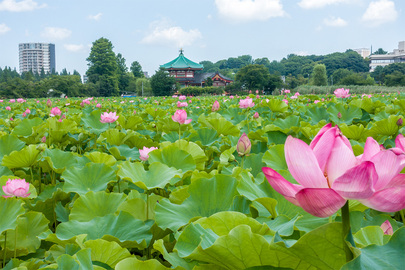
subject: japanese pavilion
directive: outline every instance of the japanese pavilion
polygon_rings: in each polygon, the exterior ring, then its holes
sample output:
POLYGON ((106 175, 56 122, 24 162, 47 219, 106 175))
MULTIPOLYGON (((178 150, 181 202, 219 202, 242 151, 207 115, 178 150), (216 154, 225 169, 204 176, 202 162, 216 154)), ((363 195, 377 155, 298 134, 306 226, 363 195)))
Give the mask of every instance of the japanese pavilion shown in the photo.
POLYGON ((212 80, 214 88, 215 87, 225 86, 234 81, 233 80, 224 76, 218 72, 208 73, 202 73, 197 71, 203 71, 203 65, 192 61, 185 57, 182 48, 178 57, 171 61, 167 63, 160 66, 160 67, 165 69, 169 72, 171 76, 175 77, 177 82, 179 82, 182 87, 191 86, 199 86, 203 87, 207 78, 210 77, 212 80))

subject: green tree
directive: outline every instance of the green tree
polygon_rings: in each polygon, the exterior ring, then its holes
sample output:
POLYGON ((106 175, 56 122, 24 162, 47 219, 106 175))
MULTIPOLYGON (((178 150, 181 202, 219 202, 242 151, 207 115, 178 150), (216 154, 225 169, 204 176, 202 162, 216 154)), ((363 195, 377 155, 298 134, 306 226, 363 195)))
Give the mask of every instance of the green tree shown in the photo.
POLYGON ((326 86, 327 84, 327 77, 326 66, 323 64, 316 64, 314 67, 311 78, 311 83, 312 85, 321 86, 326 86))
POLYGON ((113 51, 113 45, 108 39, 104 38, 100 38, 94 42, 89 56, 87 59, 89 68, 86 73, 88 77, 88 81, 97 85, 96 89, 97 88, 101 96, 117 96, 119 93, 118 66, 116 57, 113 51))
POLYGON ((136 92, 138 96, 152 96, 153 94, 150 80, 146 78, 137 78, 136 81, 136 92))
POLYGON ((174 77, 170 76, 168 72, 165 69, 161 68, 151 77, 150 82, 152 89, 153 94, 156 96, 167 96, 172 95, 175 89, 176 80, 174 77))
POLYGON ((128 88, 130 80, 131 79, 129 74, 128 71, 128 67, 127 67, 125 58, 120 54, 122 53, 118 53, 116 57, 117 65, 118 66, 117 73, 119 83, 118 85, 121 92, 122 92, 128 88))
POLYGON ((268 83, 270 76, 269 70, 264 66, 262 65, 252 64, 244 67, 239 70, 236 75, 235 79, 242 84, 245 88, 252 89, 263 89, 268 83))
POLYGON ((405 75, 403 74, 399 71, 394 71, 394 72, 385 76, 385 82, 386 86, 405 86, 405 75))
POLYGON ((209 87, 213 85, 213 81, 211 77, 207 77, 205 80, 205 86, 208 87, 209 87))
POLYGON ((331 76, 333 81, 333 84, 338 85, 342 79, 352 74, 353 72, 347 69, 343 68, 338 68, 340 69, 335 70, 331 76))
POLYGON ((139 62, 137 61, 133 61, 131 65, 130 70, 133 74, 135 78, 143 78, 144 76, 144 72, 143 74, 142 68, 139 62))
POLYGON ((381 48, 378 49, 378 50, 373 53, 374 54, 383 55, 389 53, 381 48))

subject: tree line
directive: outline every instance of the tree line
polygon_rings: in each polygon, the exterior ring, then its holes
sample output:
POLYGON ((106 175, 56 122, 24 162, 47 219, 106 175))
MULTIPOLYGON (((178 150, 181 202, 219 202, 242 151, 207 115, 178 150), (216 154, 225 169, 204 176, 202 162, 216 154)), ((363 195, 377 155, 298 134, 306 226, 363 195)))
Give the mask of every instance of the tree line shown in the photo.
MULTIPOLYGON (((293 89, 301 85, 366 85, 405 86, 405 63, 394 63, 384 67, 377 67, 374 72, 369 72, 369 59, 364 59, 357 53, 351 50, 342 53, 338 52, 325 55, 312 55, 304 56, 291 54, 279 61, 270 61, 267 57, 254 59, 249 55, 244 55, 221 60, 214 63, 206 60, 199 63, 205 67, 201 72, 219 72, 235 81, 224 89, 229 93, 250 90, 260 90, 270 94, 276 89, 284 88, 293 89)), ((94 41, 87 61, 89 65, 86 74, 87 81, 83 83, 80 74, 74 70, 72 74, 65 69, 58 73, 45 74, 42 70, 38 75, 28 71, 21 74, 9 67, 0 68, 0 98, 26 97, 30 98, 66 95, 71 97, 76 96, 116 96, 124 94, 151 95, 170 95, 180 89, 175 79, 162 69, 157 70, 151 78, 145 78, 142 67, 138 61, 133 61, 128 69, 126 60, 121 53, 115 53, 113 45, 111 41, 103 37, 94 41)), ((383 49, 378 49, 376 53, 386 53, 383 49)))

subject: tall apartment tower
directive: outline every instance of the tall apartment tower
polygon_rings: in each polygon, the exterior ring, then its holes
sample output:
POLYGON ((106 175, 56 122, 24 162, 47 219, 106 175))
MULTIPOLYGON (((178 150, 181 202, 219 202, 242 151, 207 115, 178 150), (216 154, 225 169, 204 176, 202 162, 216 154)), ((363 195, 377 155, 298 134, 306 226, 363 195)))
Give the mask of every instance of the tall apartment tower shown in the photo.
POLYGON ((19 67, 20 73, 31 71, 34 73, 40 73, 43 68, 45 73, 51 73, 55 71, 55 45, 50 43, 19 43, 19 67))

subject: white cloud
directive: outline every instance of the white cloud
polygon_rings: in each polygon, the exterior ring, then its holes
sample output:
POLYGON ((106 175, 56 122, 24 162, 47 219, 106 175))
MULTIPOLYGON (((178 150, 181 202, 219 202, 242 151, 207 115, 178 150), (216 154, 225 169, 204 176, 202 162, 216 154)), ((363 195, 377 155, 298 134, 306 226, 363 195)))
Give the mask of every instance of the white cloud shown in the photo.
POLYGON ((201 39, 202 35, 198 29, 192 29, 188 31, 183 30, 180 26, 171 26, 167 20, 163 20, 161 21, 153 22, 151 25, 151 29, 150 34, 144 37, 141 41, 141 43, 148 44, 152 44, 165 45, 169 44, 177 48, 179 47, 188 46, 192 45, 197 39, 201 39))
POLYGON ((74 52, 79 52, 84 50, 85 48, 85 46, 81 44, 64 44, 63 46, 67 51, 74 52))
POLYGON ((64 28, 50 27, 46 27, 42 33, 41 34, 42 37, 47 38, 51 40, 60 40, 68 38, 71 34, 71 31, 68 29, 64 28))
POLYGON ((273 17, 282 17, 286 15, 280 0, 215 0, 215 4, 217 8, 220 15, 233 22, 244 21, 264 21, 269 19, 273 17))
POLYGON ((0 23, 0 35, 4 34, 11 30, 11 28, 9 28, 6 24, 2 23, 1 25, 0 23))
POLYGON ((312 9, 326 7, 324 6, 335 4, 353 2, 350 0, 301 0, 298 4, 301 8, 308 9, 312 9))
POLYGON ((37 9, 43 8, 47 6, 46 4, 41 4, 41 5, 36 2, 32 0, 24 0, 20 1, 12 0, 3 0, 0 4, 0 11, 22 12, 27 11, 31 11, 37 9))
POLYGON ((377 1, 371 2, 362 17, 362 20, 367 23, 371 26, 377 26, 383 24, 383 23, 392 22, 396 20, 398 16, 398 12, 396 11, 395 4, 393 1, 385 0, 381 0, 377 1))
POLYGON ((348 25, 348 23, 343 19, 339 17, 333 17, 334 16, 324 19, 324 23, 326 26, 337 27, 343 27, 348 25))
POLYGON ((104 14, 101 13, 99 13, 95 15, 90 15, 89 14, 88 19, 98 21, 100 20, 102 15, 104 14))

